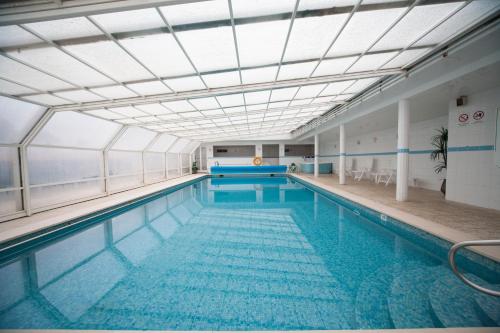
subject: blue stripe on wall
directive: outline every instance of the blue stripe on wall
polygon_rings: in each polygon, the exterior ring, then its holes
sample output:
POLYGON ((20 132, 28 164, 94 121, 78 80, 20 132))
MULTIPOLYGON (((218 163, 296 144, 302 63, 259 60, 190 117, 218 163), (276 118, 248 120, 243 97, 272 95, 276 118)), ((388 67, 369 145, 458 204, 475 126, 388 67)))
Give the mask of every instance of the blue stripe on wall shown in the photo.
MULTIPOLYGON (((456 152, 477 151, 492 151, 496 148, 492 145, 484 145, 482 146, 470 146, 452 147, 448 147, 448 152, 456 152)), ((356 157, 363 156, 376 156, 393 155, 397 155, 396 150, 391 152, 383 152, 361 153, 345 153, 346 156, 356 157)), ((429 154, 434 150, 415 150, 411 151, 408 149, 398 149, 398 151, 403 152, 407 152, 413 155, 425 154, 429 154)), ((331 155, 319 155, 319 157, 338 157, 340 154, 333 154, 331 155)))
POLYGON ((491 151, 495 150, 495 147, 492 145, 484 145, 482 146, 470 146, 452 147, 448 147, 448 152, 455 152, 474 151, 491 151))
POLYGON ((409 148, 398 148, 398 153, 408 153, 410 152, 409 148))

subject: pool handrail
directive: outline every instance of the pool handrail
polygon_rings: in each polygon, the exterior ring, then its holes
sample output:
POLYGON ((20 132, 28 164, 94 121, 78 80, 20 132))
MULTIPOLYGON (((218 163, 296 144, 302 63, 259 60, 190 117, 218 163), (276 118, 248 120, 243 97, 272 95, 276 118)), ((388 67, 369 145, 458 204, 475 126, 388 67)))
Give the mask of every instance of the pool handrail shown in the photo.
POLYGON ((474 246, 500 246, 500 240, 472 240, 470 241, 465 241, 459 242, 453 245, 450 249, 448 255, 448 260, 454 274, 467 285, 475 289, 492 296, 500 297, 500 291, 492 290, 481 286, 473 282, 468 279, 459 271, 455 261, 455 257, 458 250, 463 247, 474 246))

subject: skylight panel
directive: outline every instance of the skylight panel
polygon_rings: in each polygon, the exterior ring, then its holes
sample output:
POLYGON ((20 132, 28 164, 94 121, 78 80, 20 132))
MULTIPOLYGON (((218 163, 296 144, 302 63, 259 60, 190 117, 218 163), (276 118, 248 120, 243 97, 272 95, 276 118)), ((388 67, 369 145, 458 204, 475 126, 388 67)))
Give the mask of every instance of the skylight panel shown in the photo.
POLYGON ((344 91, 344 93, 358 93, 374 83, 380 79, 378 78, 368 78, 364 79, 361 79, 357 80, 354 84, 344 91))
POLYGON ((141 117, 135 118, 139 121, 144 123, 148 123, 155 122, 159 121, 159 119, 153 116, 148 116, 144 117, 141 117))
POLYGON ((419 58, 429 51, 430 47, 425 49, 421 49, 409 50, 403 52, 383 66, 382 69, 391 68, 401 68, 419 58))
POLYGON ((4 143, 8 144, 15 143, 20 143, 22 139, 39 119, 43 114, 46 108, 38 105, 11 98, 0 96, 0 143, 4 143))
MULTIPOLYGON (((321 9, 335 7, 353 6, 357 4, 360 0, 302 0, 299 4, 299 10, 301 11, 306 10, 321 9)), ((370 0, 364 0, 363 3, 365 3, 370 0)))
POLYGON ((0 80, 0 91, 4 93, 12 95, 25 94, 32 94, 36 93, 36 91, 18 84, 12 83, 12 82, 1 79, 0 80))
POLYGON ((213 74, 202 75, 203 79, 209 88, 215 88, 222 87, 235 86, 240 84, 239 74, 238 71, 233 71, 229 72, 225 72, 213 74))
POLYGON ((284 59, 285 61, 309 59, 313 59, 322 57, 330 45, 347 18, 349 14, 342 14, 338 15, 328 15, 316 17, 308 17, 295 19, 285 55, 284 59), (320 33, 322 32, 329 32, 327 33, 320 33))
POLYGON ((426 31, 420 27, 431 27, 437 23, 454 10, 463 4, 462 2, 454 2, 450 3, 425 5, 416 6, 371 49, 376 51, 379 50, 403 48, 409 45, 413 41, 422 35, 426 31))
POLYGON ((41 41, 39 38, 30 33, 16 25, 9 26, 0 26, 0 47, 6 47, 22 45, 36 43, 41 41))
POLYGON ((113 83, 114 82, 101 74, 54 47, 45 47, 41 48, 37 48, 25 49, 17 51, 7 52, 10 56, 30 64, 45 71, 66 79, 71 82, 84 86, 107 84, 113 83))
POLYGON ((155 103, 151 104, 145 104, 135 105, 135 108, 140 110, 148 114, 154 115, 158 115, 170 113, 171 111, 166 108, 159 103, 155 103))
POLYGON ((205 110, 216 109, 220 107, 220 106, 215 98, 216 97, 205 97, 207 98, 202 98, 190 99, 190 103, 195 106, 198 110, 205 110))
POLYGON ((332 97, 331 96, 328 96, 324 97, 319 97, 314 99, 312 103, 315 104, 323 103, 327 103, 331 101, 332 97))
POLYGON ((354 98, 354 94, 340 94, 342 95, 338 95, 331 100, 336 101, 346 101, 352 98, 353 96, 354 98))
POLYGON ((56 96, 48 94, 37 94, 35 95, 31 95, 22 97, 25 99, 39 104, 52 106, 50 105, 58 105, 71 104, 72 102, 65 99, 60 98, 56 96))
POLYGON ((246 111, 245 106, 237 106, 233 107, 225 107, 224 110, 226 113, 227 114, 241 113, 246 111))
POLYGON ((290 25, 290 20, 281 20, 252 24, 236 25, 236 31, 241 67, 278 63, 281 58, 287 33, 290 25))
POLYGON ((159 81, 150 81, 148 82, 135 83, 127 84, 126 86, 139 93, 145 96, 158 94, 162 94, 171 93, 172 91, 168 88, 161 82, 159 81))
POLYGON ((267 82, 272 82, 275 80, 278 66, 268 67, 258 68, 243 70, 241 72, 243 84, 247 84, 267 82))
POLYGON ((73 86, 53 77, 36 70, 3 56, 0 56, 0 65, 2 77, 25 85, 43 90, 56 90, 60 89, 75 88, 73 86))
POLYGON ((188 76, 190 77, 177 78, 164 80, 165 83, 172 89, 177 92, 197 90, 207 89, 203 83, 199 77, 200 76, 188 76))
POLYGON ((362 56, 348 71, 348 73, 352 73, 359 72, 376 70, 384 64, 395 56, 398 52, 388 52, 384 53, 380 53, 367 55, 362 56))
POLYGON ((246 103, 249 104, 253 104, 266 103, 269 101, 269 97, 271 92, 270 90, 264 90, 262 91, 250 92, 244 93, 246 103))
POLYGON ((307 62, 290 64, 282 65, 279 72, 278 80, 284 80, 301 78, 305 78, 309 77, 312 72, 317 65, 318 61, 310 61, 312 62, 307 62))
POLYGON ((123 115, 125 117, 136 117, 147 116, 147 114, 133 107, 129 106, 124 106, 126 107, 121 107, 109 108, 109 110, 115 113, 123 115))
POLYGON ((140 121, 139 121, 135 119, 118 119, 120 120, 115 120, 116 122, 126 125, 140 124, 140 121))
POLYGON ((289 100, 293 99, 293 98, 296 93, 298 89, 298 87, 291 87, 287 88, 273 89, 271 95, 270 101, 272 102, 277 101, 289 100))
POLYGON ((216 0, 212 1, 206 1, 166 6, 159 8, 171 26, 189 24, 201 22, 213 21, 229 19, 229 13, 228 2, 225 0, 216 0))
POLYGON ((237 68, 237 62, 234 39, 232 29, 230 26, 208 29, 204 29, 185 31, 181 31, 176 34, 185 50, 197 69, 201 72, 222 69, 233 68, 237 68))
POLYGON ((113 112, 106 109, 98 109, 96 110, 92 110, 83 112, 94 116, 100 117, 106 119, 113 120, 123 118, 123 116, 119 114, 113 112))
POLYGON ((290 102, 290 106, 305 105, 306 105, 311 103, 313 99, 311 98, 307 98, 309 99, 294 99, 294 100, 290 102))
POLYGON ((74 101, 80 103, 96 101, 104 100, 104 98, 97 95, 89 91, 85 90, 70 90, 72 91, 67 91, 55 93, 56 96, 74 101))
POLYGON ((172 120, 183 119, 177 114, 171 113, 173 114, 160 115, 157 117, 163 120, 167 120, 168 121, 172 120))
POLYGON ((65 45, 64 48, 74 54, 81 59, 119 81, 130 81, 154 78, 151 74, 112 41, 100 41, 95 43, 77 44, 65 45))
POLYGON ((297 99, 309 98, 313 98, 317 96, 326 86, 326 84, 317 84, 313 85, 308 85, 300 87, 299 91, 298 92, 295 97, 297 99))
POLYGON ((165 102, 161 103, 166 107, 174 112, 179 112, 196 111, 194 107, 189 103, 185 100, 179 100, 177 101, 173 101, 165 102))
POLYGON ((163 152, 167 151, 170 146, 177 140, 177 137, 169 134, 161 134, 156 140, 149 148, 148 151, 163 152))
POLYGON ((108 32, 112 33, 143 30, 164 27, 164 23, 162 19, 155 9, 151 8, 143 9, 127 11, 116 12, 91 16, 96 22, 108 32))
POLYGON ((112 147, 112 149, 121 150, 143 151, 146 147, 157 134, 155 132, 138 127, 128 127, 125 131, 116 142, 112 147))
POLYGON ((276 14, 283 13, 292 13, 295 5, 295 0, 275 0, 271 1, 267 0, 255 0, 251 1, 245 0, 232 0, 233 14, 235 18, 263 16, 276 14))
POLYGON ((355 82, 355 80, 349 80, 347 81, 341 81, 329 83, 327 87, 321 92, 320 96, 335 95, 341 93, 345 90, 355 82))
POLYGON ((194 74, 195 71, 177 42, 171 34, 158 34, 143 36, 140 38, 131 38, 119 40, 121 44, 128 50, 149 69, 155 74, 160 77, 164 77, 194 74))
POLYGON ((110 99, 126 98, 131 97, 137 97, 137 95, 133 92, 125 87, 121 86, 110 86, 108 87, 103 87, 90 89, 91 91, 96 93, 97 94, 104 96, 110 99))
POLYGON ((187 118, 199 118, 203 117, 203 114, 198 111, 193 111, 191 112, 185 112, 180 114, 182 117, 187 118))
POLYGON ((217 96, 217 99, 222 107, 229 107, 233 106, 244 105, 245 103, 243 98, 243 94, 228 94, 230 95, 225 95, 217 96))
POLYGON ((205 116, 212 116, 223 115, 225 114, 223 110, 221 109, 213 109, 215 110, 211 110, 201 111, 201 113, 205 116))
POLYGON ((314 77, 319 76, 331 75, 342 74, 358 57, 344 57, 346 58, 330 59, 321 61, 319 65, 313 74, 314 77))
POLYGON ((449 38, 458 33, 471 24, 479 19, 481 16, 486 15, 500 8, 500 3, 496 0, 485 0, 481 1, 473 1, 427 35, 415 44, 417 46, 437 44, 449 39, 449 38))
POLYGON ((346 27, 342 32, 328 53, 328 56, 350 55, 364 52, 404 11, 404 8, 396 8, 390 9, 357 12, 353 15, 346 27))
POLYGON ((45 21, 26 24, 26 27, 47 39, 52 40, 58 40, 91 36, 101 35, 103 34, 97 27, 84 17, 77 17, 73 18, 69 18, 57 20, 45 21))
POLYGON ((282 101, 278 102, 270 102, 268 105, 268 109, 279 108, 287 107, 289 105, 289 101, 282 101))
POLYGON ((247 111, 256 111, 268 109, 267 108, 268 103, 260 103, 262 104, 258 104, 248 105, 246 107, 247 111))

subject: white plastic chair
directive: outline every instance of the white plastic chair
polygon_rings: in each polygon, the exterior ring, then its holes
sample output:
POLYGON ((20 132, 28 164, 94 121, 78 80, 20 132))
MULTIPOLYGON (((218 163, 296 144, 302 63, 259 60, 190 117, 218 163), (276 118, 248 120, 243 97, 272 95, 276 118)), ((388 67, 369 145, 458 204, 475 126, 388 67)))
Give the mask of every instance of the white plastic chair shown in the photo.
POLYGON ((396 174, 396 169, 383 169, 381 170, 375 174, 375 180, 376 184, 383 183, 387 186, 395 176, 396 174))
POLYGON ((375 161, 374 159, 370 159, 370 164, 369 162, 370 167, 366 167, 362 168, 359 170, 353 171, 354 176, 354 180, 361 181, 365 176, 369 178, 370 179, 374 173, 374 169, 375 161))
POLYGON ((354 172, 357 170, 354 170, 355 164, 355 160, 356 159, 352 158, 350 160, 350 166, 345 169, 345 174, 352 177, 354 172))

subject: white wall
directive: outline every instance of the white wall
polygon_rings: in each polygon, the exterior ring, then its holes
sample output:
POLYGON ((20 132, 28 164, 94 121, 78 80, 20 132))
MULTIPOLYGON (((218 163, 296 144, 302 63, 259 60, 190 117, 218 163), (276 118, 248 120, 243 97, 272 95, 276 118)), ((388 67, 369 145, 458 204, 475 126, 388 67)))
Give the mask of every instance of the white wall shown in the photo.
MULTIPOLYGON (((350 136, 347 132, 346 149, 347 157, 345 166, 349 169, 354 161, 354 169, 358 169, 371 166, 374 161, 374 170, 378 170, 386 168, 396 169, 397 133, 397 127, 355 136, 350 136), (352 154, 359 156, 348 156, 352 154)), ((444 116, 424 121, 410 124, 410 169, 409 176, 410 180, 409 185, 435 190, 439 190, 441 185, 441 180, 445 175, 439 175, 434 172, 434 162, 430 160, 429 155, 432 148, 430 143, 432 137, 441 126, 447 127, 448 123, 448 117, 444 116)), ((335 172, 338 168, 338 157, 330 157, 339 153, 338 140, 331 142, 320 141, 320 162, 331 161, 335 163, 335 172)), ((412 112, 418 112, 418 109, 412 109, 412 112)))
POLYGON ((457 107, 454 100, 450 102, 449 115, 449 144, 450 150, 448 156, 447 193, 446 198, 450 200, 488 208, 500 209, 500 169, 495 163, 494 159, 495 151, 491 148, 495 146, 496 122, 497 110, 500 106, 500 85, 485 92, 469 95, 467 104, 461 107, 457 107), (465 125, 459 125, 458 116, 463 113, 468 114, 471 120, 475 111, 484 111, 484 118, 480 121, 470 121, 465 125), (469 149, 481 149, 475 151, 469 149), (465 147, 476 147, 474 148, 463 148, 465 147))

